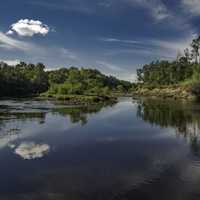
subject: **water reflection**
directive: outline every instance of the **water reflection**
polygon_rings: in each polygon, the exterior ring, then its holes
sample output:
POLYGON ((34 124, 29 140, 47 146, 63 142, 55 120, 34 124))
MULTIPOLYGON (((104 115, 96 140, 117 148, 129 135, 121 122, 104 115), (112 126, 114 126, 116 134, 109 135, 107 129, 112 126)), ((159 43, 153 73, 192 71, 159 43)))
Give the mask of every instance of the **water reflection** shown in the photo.
MULTIPOLYGON (((69 106, 64 104, 64 102, 44 101, 19 101, 1 101, 0 110, 0 149, 6 146, 10 146, 15 145, 14 142, 20 139, 25 139, 36 134, 40 134, 42 132, 46 133, 50 126, 57 121, 59 122, 59 119, 66 118, 65 126, 72 127, 72 124, 78 124, 85 125, 88 123, 88 119, 89 115, 100 112, 104 108, 112 106, 114 104, 101 104, 90 106, 69 106), (49 117, 50 118, 55 121, 48 125, 49 121, 49 117)), ((24 147, 23 143, 22 147, 24 147)), ((32 144, 28 146, 32 146, 32 144)))
POLYGON ((30 160, 38 158, 42 158, 45 155, 50 151, 50 146, 47 144, 36 144, 33 142, 23 142, 25 143, 21 143, 15 150, 15 153, 21 157, 26 160, 30 160))
MULTIPOLYGON (((39 123, 41 115, 24 119, 20 117, 5 117, 1 131, 5 131, 5 137, 0 138, 0 182, 0 199, 7 200, 29 199, 36 200, 63 200, 67 199, 74 200, 148 200, 200 200, 200 169, 198 128, 200 105, 173 101, 140 100, 132 102, 132 99, 124 99, 112 107, 68 107, 67 105, 48 103, 48 107, 42 101, 40 105, 35 104, 31 109, 31 103, 19 103, 17 112, 43 113, 42 118, 45 123, 39 123), (1 142, 10 134, 10 140, 5 140, 2 147, 1 142)), ((9 112, 16 113, 14 106, 9 112)))
MULTIPOLYGON (((36 120, 41 124, 45 123, 46 114, 50 112, 54 114, 57 114, 68 117, 69 116, 72 123, 77 123, 81 122, 83 126, 84 124, 88 122, 87 118, 89 113, 90 114, 100 112, 102 108, 110 107, 114 105, 113 103, 105 103, 89 106, 70 106, 66 105, 62 102, 47 102, 44 107, 44 102, 22 102, 18 101, 13 103, 8 101, 7 104, 9 105, 4 105, 7 103, 3 102, 1 102, 0 109, 0 130, 8 120, 13 120, 11 121, 17 120, 24 121, 24 123, 27 121, 34 121, 36 120), (43 106, 40 105, 41 103, 43 106), (26 106, 23 105, 25 104, 26 106)), ((8 131, 10 132, 14 132, 18 130, 13 128, 8 131)))
POLYGON ((199 154, 200 146, 199 138, 200 134, 200 108, 199 103, 192 102, 178 101, 173 100, 151 99, 140 99, 138 102, 137 115, 138 117, 151 124, 152 125, 157 125, 161 127, 162 128, 166 128, 171 127, 175 128, 177 136, 181 136, 185 138, 191 145, 191 148, 194 154, 197 155, 199 154))
POLYGON ((99 105, 85 106, 67 107, 54 108, 52 111, 54 113, 56 113, 63 116, 69 116, 72 123, 77 123, 81 122, 82 126, 83 125, 87 124, 88 120, 88 115, 92 115, 91 114, 100 112, 102 108, 110 107, 114 105, 115 104, 97 104, 99 105))

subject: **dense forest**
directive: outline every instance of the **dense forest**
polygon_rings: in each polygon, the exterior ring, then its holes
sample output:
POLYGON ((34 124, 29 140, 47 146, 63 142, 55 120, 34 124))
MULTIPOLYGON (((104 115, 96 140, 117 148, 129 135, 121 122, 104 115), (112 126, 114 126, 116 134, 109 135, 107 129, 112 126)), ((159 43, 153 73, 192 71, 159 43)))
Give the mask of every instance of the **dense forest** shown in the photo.
POLYGON ((0 65, 0 91, 1 89, 0 97, 14 97, 36 95, 43 93, 50 95, 100 95, 109 94, 114 92, 127 93, 131 89, 132 85, 130 82, 119 80, 112 76, 107 76, 103 74, 97 70, 93 69, 85 69, 83 68, 79 69, 75 67, 67 68, 62 68, 57 70, 49 71, 45 71, 45 66, 41 63, 35 64, 27 64, 23 62, 15 66, 10 66, 7 64, 2 62, 0 65))
POLYGON ((138 69, 137 72, 138 82, 144 85, 155 86, 163 85, 184 84, 196 85, 200 83, 200 37, 198 37, 193 40, 189 48, 185 49, 183 55, 179 54, 176 60, 174 61, 166 61, 164 60, 160 61, 156 61, 146 65, 144 65, 142 69, 138 69))
POLYGON ((64 68, 59 70, 51 71, 48 72, 48 75, 50 87, 48 92, 54 94, 56 93, 61 94, 68 94, 87 95, 96 94, 94 95, 101 94, 108 94, 112 92, 118 92, 127 93, 130 89, 132 85, 131 83, 126 81, 120 80, 112 76, 107 76, 95 69, 85 69, 83 68, 79 69, 74 67, 68 68, 70 69, 64 68))
POLYGON ((31 64, 27 64, 23 62, 21 62, 21 63, 15 66, 10 66, 5 63, 1 63, 0 68, 0 89, 1 91, 0 96, 3 97, 8 97, 25 96, 34 94, 38 94, 47 91, 49 86, 48 79, 48 74, 44 71, 45 67, 44 65, 40 63, 36 65, 31 64))

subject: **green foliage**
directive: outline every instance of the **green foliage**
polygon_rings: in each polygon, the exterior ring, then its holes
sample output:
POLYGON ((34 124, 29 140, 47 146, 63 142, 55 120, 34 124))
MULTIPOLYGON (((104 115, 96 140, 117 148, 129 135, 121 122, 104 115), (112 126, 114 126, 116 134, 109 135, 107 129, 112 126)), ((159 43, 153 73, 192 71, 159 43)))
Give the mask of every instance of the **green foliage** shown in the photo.
POLYGON ((53 71, 48 72, 48 74, 50 86, 48 93, 54 95, 52 94, 68 95, 66 94, 87 95, 108 95, 113 92, 120 92, 127 93, 132 86, 131 82, 123 81, 119 80, 114 77, 110 76, 107 76, 95 69, 86 69, 82 68, 80 69, 73 67, 72 67, 68 69, 61 69, 53 71))
POLYGON ((1 94, 0 92, 0 97, 5 97, 5 96, 9 97, 16 96, 23 96, 41 93, 47 90, 49 85, 48 82, 48 76, 44 70, 44 68, 45 68, 43 64, 39 63, 37 65, 29 64, 28 65, 25 63, 21 62, 21 63, 15 66, 10 66, 4 63, 0 63, 0 88, 1 94))
POLYGON ((193 67, 193 74, 192 79, 196 81, 200 82, 200 65, 199 64, 195 64, 193 67))
POLYGON ((182 61, 177 62, 177 61, 172 62, 166 61, 156 61, 158 62, 153 62, 148 65, 145 65, 141 70, 140 68, 137 72, 138 76, 138 80, 146 84, 163 85, 167 85, 176 84, 181 82, 192 77, 194 70, 194 65, 190 63, 186 62, 180 62, 182 61))
POLYGON ((159 61, 153 62, 147 65, 145 65, 140 69, 137 70, 137 75, 139 83, 138 84, 137 88, 146 88, 148 87, 149 89, 154 88, 160 88, 163 86, 171 86, 178 85, 187 88, 187 92, 189 92, 196 96, 196 97, 200 97, 200 36, 193 40, 190 46, 192 48, 188 48, 184 50, 184 56, 177 56, 177 60, 169 62, 170 61, 159 61))
POLYGON ((103 75, 102 73, 97 70, 93 69, 79 69, 74 67, 68 68, 62 68, 57 70, 49 71, 45 71, 45 66, 41 63, 35 64, 27 64, 23 62, 15 66, 10 66, 4 63, 1 63, 0 68, 0 91, 1 89, 0 97, 17 97, 22 96, 37 95, 45 92, 49 95, 88 95, 108 95, 112 92, 116 92, 118 91, 122 92, 127 93, 132 86, 130 82, 118 80, 115 77, 103 75))
POLYGON ((138 69, 137 71, 138 81, 146 85, 152 85, 156 86, 163 85, 172 85, 182 83, 195 83, 200 82, 200 37, 197 37, 199 38, 194 39, 191 44, 191 50, 188 49, 188 48, 184 50, 184 56, 179 57, 179 55, 177 61, 168 62, 170 61, 159 61, 153 62, 147 65, 144 65, 142 69, 138 69))
POLYGON ((66 83, 58 84, 52 84, 49 89, 48 93, 53 95, 54 94, 64 95, 67 94, 78 94, 76 95, 82 94, 83 88, 82 84, 81 83, 77 83, 65 82, 66 83))

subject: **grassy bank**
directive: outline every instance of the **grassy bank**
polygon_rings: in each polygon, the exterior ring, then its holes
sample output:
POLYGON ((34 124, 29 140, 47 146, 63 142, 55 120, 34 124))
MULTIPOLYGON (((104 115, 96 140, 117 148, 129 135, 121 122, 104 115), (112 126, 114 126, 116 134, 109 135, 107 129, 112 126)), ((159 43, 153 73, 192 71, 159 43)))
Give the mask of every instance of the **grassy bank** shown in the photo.
POLYGON ((57 100, 64 101, 70 105, 86 105, 97 104, 107 102, 115 103, 117 102, 117 98, 112 96, 106 96, 88 95, 57 95, 59 94, 54 95, 50 95, 47 93, 43 93, 37 98, 42 99, 52 99, 57 100))

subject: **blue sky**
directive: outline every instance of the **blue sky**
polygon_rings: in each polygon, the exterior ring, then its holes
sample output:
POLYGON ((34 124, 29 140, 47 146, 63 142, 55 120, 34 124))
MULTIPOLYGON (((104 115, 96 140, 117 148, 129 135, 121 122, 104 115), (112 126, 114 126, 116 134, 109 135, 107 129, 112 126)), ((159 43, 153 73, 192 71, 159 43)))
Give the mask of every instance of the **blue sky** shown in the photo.
POLYGON ((172 59, 176 58, 177 52, 188 46, 193 37, 199 34, 200 10, 200 0, 56 0, 20 0, 16 1, 10 0, 6 0, 1 3, 0 22, 0 59, 9 63, 15 63, 20 60, 33 63, 42 62, 49 68, 68 67, 73 65, 79 67, 89 67, 96 68, 107 74, 111 74, 125 80, 134 80, 136 69, 147 63, 157 59, 172 59))

